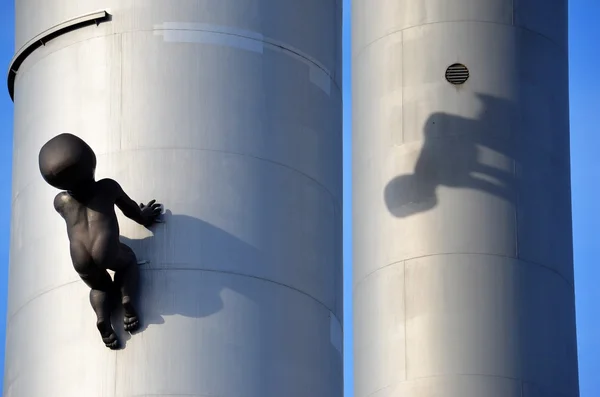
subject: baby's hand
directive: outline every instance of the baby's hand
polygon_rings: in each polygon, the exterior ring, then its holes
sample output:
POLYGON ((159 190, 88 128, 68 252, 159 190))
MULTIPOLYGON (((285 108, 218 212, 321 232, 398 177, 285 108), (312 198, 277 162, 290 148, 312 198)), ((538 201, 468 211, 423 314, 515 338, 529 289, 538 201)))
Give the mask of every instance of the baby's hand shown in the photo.
POLYGON ((147 205, 140 203, 140 207, 142 216, 145 220, 143 224, 145 226, 149 226, 155 223, 160 222, 158 218, 161 214, 162 210, 162 205, 159 203, 155 203, 155 200, 151 200, 147 205))

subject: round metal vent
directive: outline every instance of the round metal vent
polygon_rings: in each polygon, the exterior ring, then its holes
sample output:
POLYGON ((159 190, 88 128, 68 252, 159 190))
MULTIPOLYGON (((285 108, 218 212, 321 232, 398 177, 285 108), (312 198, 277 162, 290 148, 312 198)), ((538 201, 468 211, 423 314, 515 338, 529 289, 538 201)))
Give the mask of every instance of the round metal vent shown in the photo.
POLYGON ((447 68, 445 76, 447 81, 455 85, 459 85, 464 83, 468 80, 469 76, 469 71, 465 65, 459 63, 455 63, 447 68))

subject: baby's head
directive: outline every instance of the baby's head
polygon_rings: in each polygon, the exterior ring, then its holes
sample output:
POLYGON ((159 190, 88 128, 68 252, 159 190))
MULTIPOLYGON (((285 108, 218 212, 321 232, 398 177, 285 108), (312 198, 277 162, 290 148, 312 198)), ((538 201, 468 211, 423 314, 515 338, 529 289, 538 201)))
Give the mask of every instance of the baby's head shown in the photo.
POLYGON ((96 157, 90 146, 77 136, 67 133, 63 133, 49 140, 41 149, 39 155, 39 168, 43 178, 50 185, 59 189, 73 191, 84 187, 94 181, 94 177, 96 165, 96 157))

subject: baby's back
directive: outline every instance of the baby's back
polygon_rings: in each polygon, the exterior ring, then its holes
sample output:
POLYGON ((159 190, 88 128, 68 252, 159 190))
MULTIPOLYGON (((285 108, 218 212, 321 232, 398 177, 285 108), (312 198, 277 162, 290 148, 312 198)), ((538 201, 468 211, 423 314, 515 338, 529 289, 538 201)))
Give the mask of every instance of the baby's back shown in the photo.
POLYGON ((68 236, 71 248, 71 255, 75 265, 83 265, 92 262, 96 265, 104 267, 117 257, 119 246, 119 228, 114 208, 115 200, 110 191, 103 189, 100 181, 85 193, 84 198, 76 197, 67 192, 60 192, 55 199, 55 208, 64 219, 66 223, 68 236))

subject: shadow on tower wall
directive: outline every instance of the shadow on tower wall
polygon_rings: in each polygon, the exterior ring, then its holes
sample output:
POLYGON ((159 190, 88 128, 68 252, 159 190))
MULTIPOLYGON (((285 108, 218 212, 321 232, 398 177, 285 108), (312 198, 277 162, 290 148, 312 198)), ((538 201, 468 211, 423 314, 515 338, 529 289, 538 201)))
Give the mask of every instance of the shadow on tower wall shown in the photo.
POLYGON ((389 211, 396 217, 405 217, 434 208, 438 203, 438 187, 443 186, 480 190, 514 203, 516 199, 515 190, 516 168, 521 161, 517 148, 521 146, 517 139, 527 139, 527 137, 516 137, 515 127, 520 118, 518 112, 509 101, 487 95, 477 95, 484 106, 477 118, 472 119, 440 112, 431 114, 424 125, 424 142, 412 174, 398 175, 386 185, 384 196, 385 202, 389 211))

